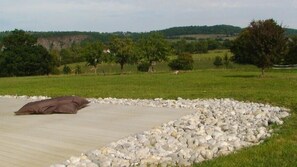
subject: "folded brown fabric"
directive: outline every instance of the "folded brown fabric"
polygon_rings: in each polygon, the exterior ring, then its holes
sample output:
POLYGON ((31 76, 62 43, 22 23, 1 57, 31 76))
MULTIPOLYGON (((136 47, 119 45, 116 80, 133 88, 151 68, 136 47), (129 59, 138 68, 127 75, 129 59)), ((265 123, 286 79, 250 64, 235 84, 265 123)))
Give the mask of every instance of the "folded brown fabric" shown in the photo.
POLYGON ((31 102, 25 105, 14 114, 19 115, 38 114, 49 114, 58 113, 73 114, 77 113, 78 110, 84 107, 86 107, 89 102, 85 99, 77 96, 62 96, 64 97, 59 97, 50 99, 33 102, 31 102))
POLYGON ((76 104, 72 103, 68 104, 64 104, 58 105, 55 111, 54 112, 54 113, 58 113, 71 114, 76 114, 78 110, 78 108, 76 104))

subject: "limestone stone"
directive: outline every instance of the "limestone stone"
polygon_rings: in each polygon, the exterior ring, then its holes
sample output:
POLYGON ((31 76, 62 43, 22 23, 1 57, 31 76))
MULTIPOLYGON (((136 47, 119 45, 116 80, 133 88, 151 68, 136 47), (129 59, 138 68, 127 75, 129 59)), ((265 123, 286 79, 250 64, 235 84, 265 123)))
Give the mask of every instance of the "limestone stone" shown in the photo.
MULTIPOLYGON (((237 101, 230 99, 209 99, 205 100, 197 99, 190 100, 179 97, 177 100, 166 100, 161 98, 149 99, 123 99, 109 98, 87 99, 93 103, 108 104, 135 105, 157 107, 182 108, 192 109, 198 112, 184 116, 179 119, 170 121, 150 130, 129 136, 99 149, 87 153, 79 157, 72 157, 63 164, 59 164, 51 167, 88 166, 94 165, 101 166, 147 166, 145 165, 160 166, 174 165, 181 166, 190 166, 191 164, 214 158, 218 156, 225 155, 242 148, 258 144, 271 135, 272 131, 268 130, 268 126, 273 123, 278 124, 282 124, 285 117, 289 116, 288 109, 256 103, 249 103, 237 101)), ((25 98, 36 99, 49 97, 28 97, 24 96, 19 98, 25 98)), ((9 96, 5 98, 17 98, 14 96, 9 96)))

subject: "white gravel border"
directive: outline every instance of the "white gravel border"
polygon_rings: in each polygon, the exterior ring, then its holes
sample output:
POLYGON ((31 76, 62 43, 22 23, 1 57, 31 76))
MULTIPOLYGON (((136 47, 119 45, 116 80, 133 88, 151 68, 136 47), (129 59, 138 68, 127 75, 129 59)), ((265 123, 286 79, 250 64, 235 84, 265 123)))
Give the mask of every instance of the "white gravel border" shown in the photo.
MULTIPOLYGON (((156 107, 178 108, 193 109, 197 112, 163 124, 153 129, 138 134, 134 134, 101 148, 81 154, 80 157, 71 157, 63 163, 50 166, 53 167, 72 167, 77 166, 82 167, 84 166, 88 167, 129 166, 145 166, 149 165, 154 166, 160 165, 165 166, 171 165, 186 166, 216 157, 228 154, 242 148, 261 143, 262 141, 271 136, 273 130, 268 128, 270 124, 283 124, 283 118, 289 116, 288 109, 279 107, 275 107, 267 104, 241 102, 231 99, 196 99, 192 100, 179 98, 176 100, 165 100, 161 98, 151 99, 128 99, 106 98, 89 98, 88 100, 92 103, 123 105, 130 105, 156 107)), ((16 98, 27 99, 32 101, 46 99, 50 98, 45 96, 13 96, 8 95, 4 96, 0 96, 0 98, 16 98)))

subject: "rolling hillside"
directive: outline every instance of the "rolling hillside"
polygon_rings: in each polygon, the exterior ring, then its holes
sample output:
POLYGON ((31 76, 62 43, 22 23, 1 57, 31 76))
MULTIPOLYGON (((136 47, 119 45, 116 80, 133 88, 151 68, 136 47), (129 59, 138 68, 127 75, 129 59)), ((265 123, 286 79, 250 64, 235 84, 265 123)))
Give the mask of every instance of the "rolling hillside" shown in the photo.
POLYGON ((158 31, 160 32, 164 34, 164 35, 168 37, 171 36, 187 35, 198 34, 218 34, 231 35, 235 35, 239 33, 242 29, 242 28, 229 25, 217 25, 213 26, 194 26, 176 27, 170 28, 158 31))
MULTIPOLYGON (((109 38, 114 35, 121 36, 129 36, 134 39, 140 38, 143 34, 147 34, 147 32, 142 33, 124 32, 103 33, 97 32, 80 32, 76 31, 62 32, 31 32, 31 31, 27 33, 30 33, 34 35, 38 38, 38 43, 42 45, 48 49, 53 48, 58 50, 64 48, 70 47, 71 45, 80 43, 84 41, 100 40, 105 43, 108 42, 109 38)), ((198 39, 213 38, 232 39, 236 37, 236 35, 242 31, 242 28, 230 25, 216 25, 212 26, 194 26, 174 27, 162 30, 154 31, 150 32, 158 32, 164 34, 165 37, 169 39, 177 39, 181 38, 190 39, 198 39)), ((297 35, 297 29, 293 29, 285 28, 287 35, 297 35)), ((0 32, 0 43, 4 36, 9 35, 9 30, 4 32, 0 32)))

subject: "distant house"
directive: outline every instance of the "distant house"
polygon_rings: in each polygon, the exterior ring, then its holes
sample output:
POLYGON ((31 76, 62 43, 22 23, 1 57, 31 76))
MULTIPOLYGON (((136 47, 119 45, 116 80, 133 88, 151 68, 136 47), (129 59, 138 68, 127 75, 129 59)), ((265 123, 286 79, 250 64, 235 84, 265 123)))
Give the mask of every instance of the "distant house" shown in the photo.
POLYGON ((111 54, 110 49, 104 49, 103 52, 104 53, 110 54, 110 52, 111 54))

